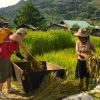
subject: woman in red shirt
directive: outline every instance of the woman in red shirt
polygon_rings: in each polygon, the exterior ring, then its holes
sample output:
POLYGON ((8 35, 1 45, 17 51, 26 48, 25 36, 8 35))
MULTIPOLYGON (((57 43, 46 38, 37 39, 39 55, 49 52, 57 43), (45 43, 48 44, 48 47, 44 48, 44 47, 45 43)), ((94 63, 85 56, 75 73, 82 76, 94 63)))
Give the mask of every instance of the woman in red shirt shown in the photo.
POLYGON ((4 83, 5 83, 7 79, 8 85, 8 91, 11 87, 10 88, 11 79, 11 64, 10 59, 11 55, 15 52, 17 52, 18 48, 18 43, 22 48, 28 55, 32 56, 32 55, 28 49, 25 45, 22 40, 26 35, 27 33, 25 29, 23 28, 21 28, 17 30, 16 33, 15 33, 8 35, 3 44, 0 45, 0 97, 1 99, 5 98, 3 99, 7 98, 2 91, 3 82, 4 83))

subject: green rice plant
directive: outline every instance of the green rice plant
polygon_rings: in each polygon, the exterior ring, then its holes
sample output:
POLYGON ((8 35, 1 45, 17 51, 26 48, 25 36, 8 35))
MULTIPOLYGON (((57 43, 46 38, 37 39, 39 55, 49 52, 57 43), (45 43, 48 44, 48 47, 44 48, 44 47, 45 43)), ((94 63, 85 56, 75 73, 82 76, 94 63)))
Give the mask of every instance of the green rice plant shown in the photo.
POLYGON ((53 35, 54 39, 54 43, 56 43, 58 47, 57 49, 61 48, 64 49, 62 48, 67 48, 72 46, 72 48, 74 44, 73 43, 71 39, 72 39, 72 33, 71 35, 70 31, 56 30, 57 31, 52 30, 48 32, 52 35, 53 35), (66 45, 66 43, 67 43, 67 44, 66 45))
POLYGON ((44 53, 44 54, 40 56, 40 55, 35 56, 36 58, 37 59, 41 61, 47 61, 55 64, 68 70, 69 76, 72 77, 74 76, 74 73, 73 72, 75 71, 77 58, 75 53, 75 49, 71 48, 68 49, 60 50, 56 52, 54 51, 48 53, 44 53))
POLYGON ((98 46, 99 48, 100 46, 100 37, 94 36, 92 36, 90 37, 97 49, 98 46))
POLYGON ((55 30, 56 31, 52 30, 54 31, 41 32, 43 31, 29 31, 27 36, 26 36, 24 40, 25 44, 26 44, 33 55, 40 54, 38 55, 45 53, 45 52, 49 52, 53 50, 57 50, 56 51, 60 49, 63 49, 73 47, 75 45, 72 39, 72 35, 67 31, 55 30))

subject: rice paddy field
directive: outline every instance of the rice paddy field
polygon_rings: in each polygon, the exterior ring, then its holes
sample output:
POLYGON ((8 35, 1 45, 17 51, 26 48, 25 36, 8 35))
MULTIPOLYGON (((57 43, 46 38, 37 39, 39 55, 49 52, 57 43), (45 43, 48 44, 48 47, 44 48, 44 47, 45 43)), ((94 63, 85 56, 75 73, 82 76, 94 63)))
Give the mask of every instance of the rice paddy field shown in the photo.
MULTIPOLYGON (((75 78, 75 69, 77 60, 77 56, 75 52, 75 42, 77 41, 77 37, 74 37, 71 33, 71 32, 64 31, 58 30, 54 31, 54 30, 46 32, 38 31, 34 31, 28 30, 28 34, 23 41, 29 49, 37 61, 47 61, 52 63, 63 68, 67 69, 68 71, 68 73, 66 77, 63 78, 65 79, 61 79, 57 77, 56 77, 54 73, 48 74, 50 75, 45 76, 43 81, 39 88, 33 91, 32 96, 32 100, 61 100, 66 97, 74 94, 79 93, 78 88, 78 79, 75 78)), ((94 43, 96 47, 97 51, 97 54, 99 57, 100 53, 100 37, 90 36, 90 38, 94 43)), ((96 83, 94 78, 93 77, 90 81, 89 91, 95 87, 96 83)), ((92 95, 94 99, 95 100, 100 100, 100 94, 94 94, 92 95)), ((21 60, 14 55, 13 55, 11 59, 12 61, 19 60, 21 60)), ((22 49, 20 47, 21 52, 25 55, 26 55, 22 49)))

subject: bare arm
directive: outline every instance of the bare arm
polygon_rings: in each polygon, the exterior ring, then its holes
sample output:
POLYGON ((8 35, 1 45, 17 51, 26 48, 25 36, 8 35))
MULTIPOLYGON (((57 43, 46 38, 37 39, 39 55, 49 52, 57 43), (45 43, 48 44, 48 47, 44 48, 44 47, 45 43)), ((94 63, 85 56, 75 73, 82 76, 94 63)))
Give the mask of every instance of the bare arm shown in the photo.
POLYGON ((32 56, 32 55, 29 50, 24 43, 21 38, 21 36, 15 33, 14 34, 10 36, 10 39, 14 41, 17 41, 22 48, 27 54, 32 56))
POLYGON ((79 55, 80 55, 81 51, 79 49, 79 45, 77 41, 76 43, 76 54, 79 55))

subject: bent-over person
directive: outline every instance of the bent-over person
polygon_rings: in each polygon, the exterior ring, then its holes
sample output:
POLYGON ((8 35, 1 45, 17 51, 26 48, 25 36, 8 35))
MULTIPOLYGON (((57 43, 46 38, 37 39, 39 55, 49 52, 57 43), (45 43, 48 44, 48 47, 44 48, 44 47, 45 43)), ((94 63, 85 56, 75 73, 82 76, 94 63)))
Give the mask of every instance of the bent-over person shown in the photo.
POLYGON ((24 43, 22 39, 26 36, 27 33, 25 29, 23 28, 19 28, 15 33, 11 34, 8 35, 5 40, 0 46, 0 98, 3 99, 7 99, 7 97, 3 92, 2 90, 3 84, 4 83, 7 81, 8 83, 7 92, 11 91, 9 90, 12 89, 10 83, 11 85, 11 80, 12 72, 10 59, 11 55, 15 52, 17 52, 18 48, 18 45, 20 45, 20 46, 26 53, 32 57, 32 55, 29 50, 24 43))

